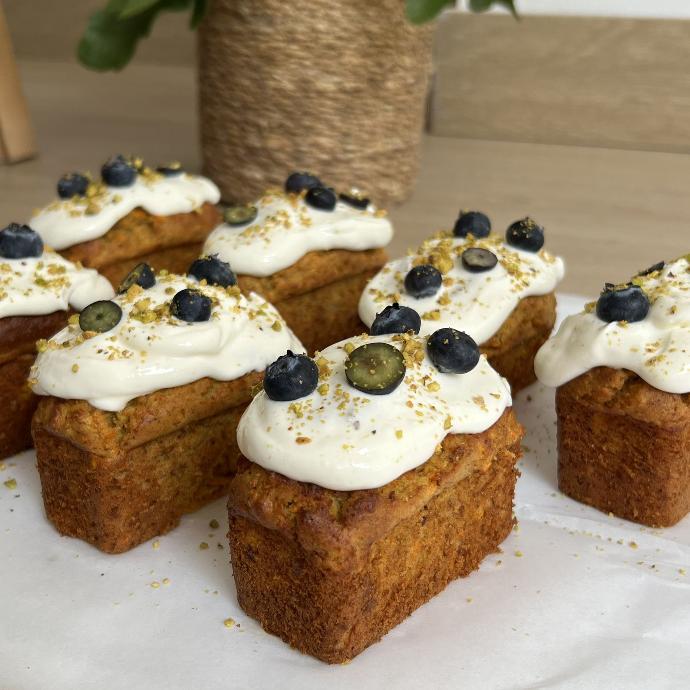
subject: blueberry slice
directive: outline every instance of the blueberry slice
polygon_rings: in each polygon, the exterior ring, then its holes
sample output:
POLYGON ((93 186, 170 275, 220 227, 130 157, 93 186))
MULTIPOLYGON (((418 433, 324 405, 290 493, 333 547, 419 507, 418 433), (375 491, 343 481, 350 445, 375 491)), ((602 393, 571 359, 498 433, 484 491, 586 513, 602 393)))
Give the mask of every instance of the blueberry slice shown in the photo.
POLYGON ((340 200, 348 205, 360 210, 364 210, 367 209, 371 200, 356 190, 351 190, 346 193, 341 193, 338 195, 340 200))
POLYGON ((662 270, 665 266, 665 261, 661 261, 646 269, 641 271, 636 275, 639 277, 643 277, 662 270))
POLYGON ((484 248, 473 247, 464 251, 461 257, 463 267, 470 272, 477 273, 491 270, 496 266, 498 259, 494 253, 484 248))
POLYGON ((305 354, 295 354, 288 350, 286 355, 281 356, 266 368, 263 384, 264 389, 269 399, 277 401, 289 401, 304 397, 310 394, 315 390, 318 383, 319 373, 316 363, 305 354))
POLYGON ((127 187, 133 184, 137 176, 137 170, 122 155, 118 155, 109 159, 101 168, 101 174, 103 182, 110 187, 127 187))
POLYGON ((210 298, 198 291, 189 289, 183 289, 175 294, 171 300, 170 309, 172 315, 179 319, 190 323, 208 321, 211 315, 212 304, 210 298))
POLYGON ((649 311, 650 303, 646 294, 641 287, 631 284, 623 286, 615 286, 607 283, 597 302, 596 311, 597 317, 606 322, 614 322, 618 321, 635 322, 643 320, 649 311))
POLYGON ((15 223, 11 223, 0 231, 0 256, 9 259, 18 259, 41 256, 43 252, 43 243, 41 237, 31 228, 28 225, 15 223))
POLYGON ((137 285, 145 289, 148 289, 154 286, 156 281, 154 272, 149 264, 142 262, 135 266, 123 280, 118 288, 118 293, 126 293, 132 285, 137 285))
POLYGON ((59 180, 57 184, 57 192, 59 197, 63 199, 69 199, 75 196, 85 196, 89 183, 89 179, 84 175, 77 172, 64 174, 59 180))
POLYGON ((404 306, 400 306, 397 302, 385 307, 376 317, 370 328, 370 334, 373 335, 404 333, 411 331, 418 335, 421 327, 421 319, 418 313, 414 309, 404 306))
POLYGON ((398 387, 403 380, 406 372, 406 368, 402 354, 397 348, 387 343, 374 342, 365 344, 353 350, 349 355, 345 363, 345 375, 350 385, 360 391, 375 395, 389 394, 398 387))
POLYGON ((465 211, 460 213, 454 225, 453 234, 457 237, 467 237, 468 234, 472 234, 476 238, 483 238, 489 236, 491 229, 491 223, 489 218, 484 213, 476 211, 465 211))
POLYGON ((319 178, 307 172, 293 172, 288 177, 285 183, 285 191, 289 193, 298 193, 303 190, 307 190, 314 187, 323 186, 319 178))
POLYGON ((238 205, 226 208, 223 213, 224 222, 229 225, 234 226, 245 225, 255 220, 258 214, 258 210, 256 206, 250 205, 238 205))
POLYGON ((405 277, 404 284, 407 293, 418 299, 432 296, 437 293, 442 284, 442 275, 435 267, 429 264, 422 264, 412 268, 405 277))
POLYGON ((83 309, 79 316, 79 325, 82 331, 91 331, 99 333, 107 332, 116 326, 120 321, 122 317, 122 311, 119 305, 113 301, 105 300, 94 302, 83 309))
POLYGON ((544 230, 530 218, 526 217, 511 224, 506 231, 506 240, 508 244, 516 248, 532 252, 537 252, 544 246, 544 230))
POLYGON ((209 285, 217 285, 223 287, 233 286, 237 283, 236 277, 229 264, 219 259, 216 255, 202 257, 196 260, 192 263, 188 270, 188 274, 200 281, 205 279, 209 285))
POLYGON ((336 204, 336 196, 333 190, 322 186, 309 188, 305 197, 305 202, 312 207, 324 211, 333 211, 336 204))
POLYGON ((157 172, 161 174, 166 177, 173 177, 181 175, 185 172, 183 166, 178 162, 171 162, 171 163, 164 165, 156 167, 157 172))
POLYGON ((478 362, 480 357, 479 349, 475 341, 467 334, 452 328, 442 328, 430 335, 427 341, 427 351, 432 362, 441 373, 451 373, 464 374, 474 369, 478 362))

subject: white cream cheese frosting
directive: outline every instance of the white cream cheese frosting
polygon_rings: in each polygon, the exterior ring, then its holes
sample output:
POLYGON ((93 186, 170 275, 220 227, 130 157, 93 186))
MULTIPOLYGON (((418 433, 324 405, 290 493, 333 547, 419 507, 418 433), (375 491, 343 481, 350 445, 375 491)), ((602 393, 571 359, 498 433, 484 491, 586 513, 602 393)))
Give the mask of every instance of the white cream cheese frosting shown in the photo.
POLYGON ((35 393, 69 399, 87 400, 93 407, 109 411, 121 411, 131 399, 159 390, 187 384, 205 377, 223 381, 233 380, 253 371, 260 371, 289 349, 303 353, 303 347, 286 325, 274 307, 253 292, 244 297, 238 289, 204 285, 194 279, 161 273, 153 287, 144 290, 136 286, 113 300, 121 307, 123 315, 117 326, 103 333, 92 334, 81 331, 76 320, 48 341, 42 343, 30 378, 35 393), (171 316, 168 306, 174 294, 185 288, 197 290, 208 296, 213 304, 211 318, 206 322, 188 323, 171 316))
POLYGON ((390 222, 383 211, 378 211, 370 205, 367 209, 357 209, 339 200, 332 211, 322 210, 311 207, 304 201, 304 194, 292 194, 277 190, 269 190, 255 203, 258 213, 254 220, 243 226, 233 226, 223 223, 208 236, 203 251, 205 255, 217 255, 232 266, 233 270, 240 274, 262 277, 271 275, 292 265, 309 252, 323 250, 339 249, 357 251, 379 248, 388 244, 393 237, 393 230, 390 222))
POLYGON ((553 256, 543 249, 537 252, 530 252, 507 245, 501 236, 492 234, 485 238, 455 237, 451 233, 442 232, 424 242, 419 249, 405 257, 389 262, 371 280, 361 295, 358 315, 369 328, 378 313, 394 301, 418 311, 422 319, 420 334, 427 335, 438 329, 440 324, 466 332, 479 344, 486 342, 496 333, 522 298, 550 293, 564 276, 564 265, 561 258, 553 256), (406 293, 404 285, 405 277, 412 267, 424 263, 432 263, 443 275, 443 284, 437 293, 431 297, 416 298, 406 293), (460 259, 463 251, 472 247, 488 249, 496 255, 498 262, 493 269, 479 273, 472 273, 464 268, 460 259))
POLYGON ((275 471, 297 481, 308 482, 333 490, 354 490, 380 487, 428 460, 434 453, 437 446, 449 433, 479 433, 493 425, 512 402, 508 382, 492 369, 483 355, 474 369, 465 374, 443 374, 436 369, 426 353, 426 338, 407 335, 368 336, 364 335, 334 344, 324 350, 317 361, 320 371, 319 385, 312 394, 293 402, 273 401, 262 390, 247 408, 238 426, 238 444, 245 456, 266 469, 275 471), (355 389, 348 384, 344 369, 347 351, 363 343, 388 342, 402 350, 408 365, 404 381, 390 394, 372 395, 355 389), (420 350, 423 357, 415 356, 420 350))
POLYGON ((46 249, 40 257, 14 259, 0 258, 0 317, 45 315, 71 308, 81 310, 91 302, 111 298, 114 293, 109 281, 92 269, 88 269, 65 259, 56 253, 46 249))
POLYGON ((166 216, 194 211, 205 203, 216 204, 220 199, 220 193, 216 185, 208 179, 184 173, 172 176, 166 176, 149 171, 145 174, 139 174, 133 184, 127 187, 109 187, 101 183, 91 186, 94 191, 90 196, 56 199, 44 208, 35 213, 30 222, 31 227, 39 233, 46 244, 58 251, 103 236, 121 219, 136 208, 141 208, 153 215, 166 216))
POLYGON ((602 366, 632 371, 654 388, 671 393, 683 394, 690 392, 690 264, 689 255, 666 264, 663 268, 648 275, 634 277, 633 282, 642 288, 650 300, 650 310, 643 320, 629 323, 621 321, 607 323, 596 316, 595 303, 588 304, 584 311, 566 318, 555 335, 541 347, 535 359, 535 372, 539 380, 546 385, 555 387, 560 386, 595 367, 602 366))

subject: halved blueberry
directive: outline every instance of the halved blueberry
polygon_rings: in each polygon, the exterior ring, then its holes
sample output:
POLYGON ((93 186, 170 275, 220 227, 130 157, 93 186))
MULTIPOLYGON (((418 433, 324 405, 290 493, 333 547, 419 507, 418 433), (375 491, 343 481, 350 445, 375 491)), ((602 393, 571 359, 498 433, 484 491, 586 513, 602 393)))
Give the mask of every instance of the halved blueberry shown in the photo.
POLYGON ((464 251, 461 257, 461 261, 464 268, 471 272, 477 273, 491 270, 496 266, 498 259, 494 253, 484 248, 474 247, 464 251))
POLYGON ((406 306, 401 306, 396 302, 391 305, 385 307, 381 312, 377 314, 374 321, 371 326, 370 331, 370 335, 377 335, 403 333, 411 331, 418 335, 421 327, 421 319, 419 314, 413 309, 406 306))
POLYGON ((452 328, 442 328, 431 334, 427 341, 427 349, 430 359, 439 371, 443 373, 452 373, 463 374, 473 370, 479 361, 480 355, 479 349, 475 341, 467 334, 452 328))
POLYGON ((336 196, 334 190, 321 186, 309 188, 305 197, 305 202, 314 208, 325 211, 333 211, 336 204, 336 196))
POLYGON ((77 172, 64 174, 59 180, 57 184, 57 192, 59 197, 65 199, 69 199, 75 196, 85 196, 89 183, 89 179, 84 175, 77 172))
POLYGON ((534 220, 526 216, 525 218, 514 222, 508 228, 506 232, 506 240, 509 245, 526 251, 535 252, 539 251, 544 245, 544 231, 542 227, 536 224, 534 220))
POLYGON ((622 286, 615 286, 607 283, 604 290, 600 295, 596 307, 596 313, 599 318, 606 322, 624 321, 629 322, 641 321, 646 317, 650 307, 649 299, 643 289, 636 285, 630 284, 622 286))
POLYGON ((291 193, 298 193, 305 189, 307 190, 314 187, 323 186, 319 178, 307 172, 293 172, 288 177, 285 183, 285 191, 291 193))
POLYGON ((236 277, 229 264, 221 260, 216 255, 212 255, 199 258, 192 263, 188 270, 188 274, 196 278, 200 281, 205 279, 209 285, 216 285, 224 287, 235 285, 237 281, 236 277))
POLYGON ((137 172, 134 166, 121 155, 117 155, 109 159, 101 168, 101 175, 104 183, 111 187, 127 187, 133 184, 137 176, 137 172))
POLYGON ((468 234, 472 234, 476 238, 483 238, 489 236, 491 229, 491 223, 489 218, 484 213, 476 211, 461 211, 454 225, 453 234, 457 237, 467 237, 468 234))
POLYGON ((286 355, 281 356, 266 368, 263 384, 264 389, 269 399, 277 401, 290 401, 307 396, 315 390, 318 383, 319 371, 315 362, 305 354, 296 354, 288 350, 286 355))
POLYGON ((422 264, 412 268, 405 277, 404 284, 407 293, 418 299, 432 296, 437 293, 442 284, 442 275, 435 267, 429 264, 422 264))
POLYGON ((390 344, 381 342, 373 342, 362 345, 351 352, 345 363, 345 374, 349 384, 356 389, 374 395, 380 395, 389 394, 398 387, 403 380, 406 372, 406 368, 402 354, 397 348, 390 344))
POLYGON ((154 286, 156 281, 154 272, 149 264, 142 262, 134 267, 127 276, 123 279, 118 288, 118 293, 124 293, 134 285, 138 285, 144 289, 148 289, 154 286))
POLYGON ((223 213, 224 222, 229 225, 234 226, 245 225, 255 220, 258 214, 258 210, 256 206, 250 205, 237 205, 226 208, 223 213))
POLYGON ((360 210, 365 210, 370 205, 370 199, 357 190, 353 189, 346 193, 342 192, 338 195, 340 200, 349 205, 360 210))
POLYGON ((107 332, 116 326, 120 321, 122 317, 122 310, 118 304, 109 300, 101 300, 93 303, 84 308, 79 315, 79 325, 82 331, 91 331, 99 333, 107 332))
POLYGON ((174 177, 183 174, 185 171, 180 162, 172 162, 165 165, 158 166, 156 169, 158 173, 159 173, 166 177, 174 177))
POLYGON ((0 256, 9 259, 18 259, 41 256, 43 252, 43 243, 41 238, 36 231, 24 224, 11 223, 0 231, 0 256))
POLYGON ((646 269, 641 271, 636 276, 641 277, 649 275, 655 272, 660 271, 665 267, 665 261, 661 261, 646 269))
POLYGON ((183 289, 175 294, 171 301, 170 308, 171 314, 179 319, 190 323, 208 321, 211 315, 212 304, 210 298, 198 291, 189 289, 183 289))

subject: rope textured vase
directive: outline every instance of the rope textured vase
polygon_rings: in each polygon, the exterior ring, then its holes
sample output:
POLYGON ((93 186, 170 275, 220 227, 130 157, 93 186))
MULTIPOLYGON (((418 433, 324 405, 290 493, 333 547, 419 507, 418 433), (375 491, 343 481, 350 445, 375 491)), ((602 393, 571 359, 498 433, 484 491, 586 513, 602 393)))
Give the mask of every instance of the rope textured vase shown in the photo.
POLYGON ((225 201, 250 201, 270 185, 280 185, 292 170, 310 170, 338 189, 357 186, 379 204, 402 200, 409 194, 417 173, 431 67, 432 26, 414 27, 405 17, 403 0, 366 0, 290 2, 283 0, 212 0, 199 32, 199 66, 201 137, 205 173, 219 184, 225 201))

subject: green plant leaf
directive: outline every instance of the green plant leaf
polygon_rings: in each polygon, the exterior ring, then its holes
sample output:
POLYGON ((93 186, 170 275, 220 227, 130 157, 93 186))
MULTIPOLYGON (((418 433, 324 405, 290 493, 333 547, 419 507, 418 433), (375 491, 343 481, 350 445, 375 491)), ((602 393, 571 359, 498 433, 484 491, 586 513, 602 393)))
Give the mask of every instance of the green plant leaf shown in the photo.
POLYGON ((109 11, 115 13, 119 16, 120 19, 125 19, 142 13, 149 9, 160 2, 160 0, 115 0, 115 2, 111 1, 106 9, 109 11))
POLYGON ((203 18, 206 12, 207 8, 207 0, 194 0, 193 4, 192 15, 190 21, 190 28, 193 29, 197 28, 197 27, 203 18))
POLYGON ((430 21, 440 14, 446 6, 454 4, 453 0, 406 0, 406 13, 409 20, 414 24, 421 24, 430 21))
POLYGON ((484 12, 491 8, 492 5, 500 5, 508 9, 515 18, 519 19, 515 5, 514 0, 469 0, 468 5, 469 9, 474 12, 484 12))

